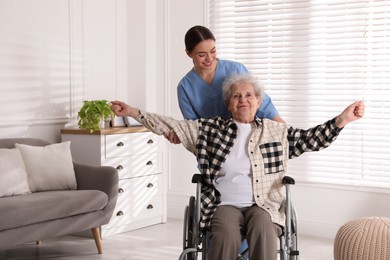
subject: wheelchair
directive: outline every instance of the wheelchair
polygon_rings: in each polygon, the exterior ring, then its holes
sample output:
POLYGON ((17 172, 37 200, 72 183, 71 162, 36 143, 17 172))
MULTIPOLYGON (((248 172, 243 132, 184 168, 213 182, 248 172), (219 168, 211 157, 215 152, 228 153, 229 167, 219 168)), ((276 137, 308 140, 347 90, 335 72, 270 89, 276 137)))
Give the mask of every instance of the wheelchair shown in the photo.
MULTIPOLYGON (((194 174, 192 178, 192 183, 197 184, 196 191, 196 197, 192 195, 189 199, 189 203, 185 208, 184 214, 183 235, 183 250, 179 257, 179 260, 197 260, 199 255, 201 260, 207 260, 208 233, 207 230, 201 231, 199 226, 200 220, 200 210, 201 206, 200 202, 201 192, 201 186, 202 178, 201 174, 194 174)), ((299 260, 297 221, 296 213, 292 205, 291 198, 290 185, 295 185, 295 180, 288 176, 283 177, 283 184, 285 185, 286 191, 285 209, 286 219, 285 225, 282 229, 282 233, 279 239, 279 247, 278 252, 279 256, 278 260, 299 260)), ((248 252, 249 250, 245 239, 241 245, 240 253, 237 256, 236 260, 249 260, 248 252)))

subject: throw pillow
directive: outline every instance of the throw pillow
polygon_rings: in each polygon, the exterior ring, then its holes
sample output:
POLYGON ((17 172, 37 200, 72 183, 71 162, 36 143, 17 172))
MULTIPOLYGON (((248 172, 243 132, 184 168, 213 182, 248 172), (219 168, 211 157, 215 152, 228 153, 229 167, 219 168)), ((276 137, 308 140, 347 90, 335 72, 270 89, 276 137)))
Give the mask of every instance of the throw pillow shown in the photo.
POLYGON ((42 147, 40 146, 33 146, 22 144, 15 144, 15 147, 20 150, 25 164, 28 175, 28 181, 31 192, 53 190, 63 190, 76 189, 77 185, 70 148, 70 141, 61 143, 57 143, 42 147))
POLYGON ((27 174, 23 160, 22 156, 19 150, 13 149, 0 149, 0 197, 26 194, 30 193, 30 191, 27 179, 27 174))

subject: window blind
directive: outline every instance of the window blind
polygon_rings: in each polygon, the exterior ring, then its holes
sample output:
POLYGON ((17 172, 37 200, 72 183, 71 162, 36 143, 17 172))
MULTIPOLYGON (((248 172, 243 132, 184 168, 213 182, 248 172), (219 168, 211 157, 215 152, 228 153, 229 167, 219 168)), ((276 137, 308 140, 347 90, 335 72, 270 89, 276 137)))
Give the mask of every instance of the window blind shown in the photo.
POLYGON ((355 101, 364 99, 366 106, 365 117, 346 126, 336 141, 328 148, 319 152, 307 153, 298 158, 289 161, 288 173, 302 182, 338 184, 368 187, 390 188, 390 1, 331 0, 323 1, 293 0, 288 1, 276 0, 207 0, 207 26, 215 33, 218 58, 235 60, 244 64, 265 86, 282 118, 293 127, 308 128, 324 122, 342 112, 345 107, 355 101))

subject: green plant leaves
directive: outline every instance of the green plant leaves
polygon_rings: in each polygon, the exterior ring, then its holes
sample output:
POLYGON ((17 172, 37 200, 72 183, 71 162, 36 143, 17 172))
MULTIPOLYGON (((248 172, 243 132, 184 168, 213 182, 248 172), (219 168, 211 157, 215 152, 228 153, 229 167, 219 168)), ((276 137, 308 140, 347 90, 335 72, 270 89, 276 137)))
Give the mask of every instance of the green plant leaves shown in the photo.
POLYGON ((85 129, 90 130, 91 133, 96 130, 100 130, 99 124, 102 118, 104 120, 111 116, 112 110, 111 112, 110 103, 106 100, 89 100, 83 101, 83 105, 78 113, 78 125, 81 129, 85 129))

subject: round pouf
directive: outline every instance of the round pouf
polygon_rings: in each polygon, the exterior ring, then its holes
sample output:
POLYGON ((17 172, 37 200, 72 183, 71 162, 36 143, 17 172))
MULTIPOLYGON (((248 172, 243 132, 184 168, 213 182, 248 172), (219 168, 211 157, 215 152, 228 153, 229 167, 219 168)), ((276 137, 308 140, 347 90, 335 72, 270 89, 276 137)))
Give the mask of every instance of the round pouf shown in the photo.
POLYGON ((378 217, 366 217, 353 220, 343 225, 338 231, 334 243, 334 260, 390 260, 390 218, 378 217))

